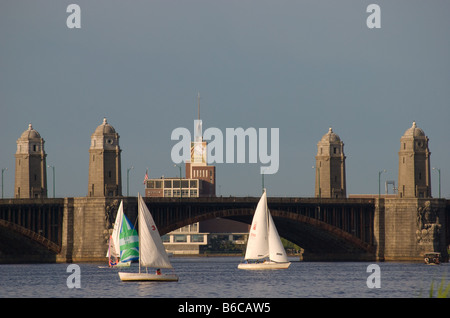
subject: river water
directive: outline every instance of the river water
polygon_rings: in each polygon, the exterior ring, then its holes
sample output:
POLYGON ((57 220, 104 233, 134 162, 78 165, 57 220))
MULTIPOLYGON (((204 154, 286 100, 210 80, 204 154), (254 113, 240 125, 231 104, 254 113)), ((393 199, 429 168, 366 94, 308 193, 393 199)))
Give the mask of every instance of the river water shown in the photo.
MULTIPOLYGON (((0 265, 0 298, 7 298, 73 298, 96 298, 100 297, 117 298, 133 298, 137 297, 160 298, 304 298, 356 298, 424 298, 428 297, 432 282, 436 291, 443 278, 446 285, 450 283, 449 263, 444 263, 438 266, 431 266, 420 263, 378 263, 380 288, 369 288, 367 284, 368 278, 375 272, 366 270, 371 263, 361 262, 293 262, 288 270, 260 271, 249 271, 236 269, 241 258, 231 257, 205 257, 179 258, 175 257, 171 259, 175 271, 179 276, 179 282, 121 282, 118 275, 118 269, 100 268, 98 263, 80 263, 77 270, 71 270, 68 264, 34 264, 0 265)), ((138 264, 133 264, 127 271, 138 271, 138 264)))

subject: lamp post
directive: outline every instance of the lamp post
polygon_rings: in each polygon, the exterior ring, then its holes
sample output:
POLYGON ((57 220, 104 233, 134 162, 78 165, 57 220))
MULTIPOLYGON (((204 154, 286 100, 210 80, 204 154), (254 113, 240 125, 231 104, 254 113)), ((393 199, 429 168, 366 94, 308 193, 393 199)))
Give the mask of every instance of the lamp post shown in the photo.
POLYGON ((6 169, 8 168, 2 168, 2 176, 1 180, 2 186, 2 200, 4 196, 4 194, 3 187, 4 189, 3 179, 4 171, 8 170, 6 169))
POLYGON ((440 168, 436 168, 434 167, 431 169, 436 170, 438 171, 439 187, 439 198, 441 198, 441 173, 440 168))
POLYGON ((378 198, 380 198, 381 193, 380 184, 381 174, 384 172, 386 172, 385 168, 384 170, 378 172, 379 177, 378 180, 378 188, 379 186, 378 198))
POLYGON ((131 167, 127 169, 127 196, 129 196, 129 174, 130 170, 134 168, 134 166, 131 166, 131 167))
POLYGON ((53 198, 55 198, 55 167, 53 166, 48 165, 48 168, 52 168, 53 172, 53 198))
POLYGON ((180 173, 180 198, 182 198, 182 183, 181 185, 182 181, 182 177, 181 166, 180 166, 176 164, 175 163, 174 167, 179 167, 180 173))

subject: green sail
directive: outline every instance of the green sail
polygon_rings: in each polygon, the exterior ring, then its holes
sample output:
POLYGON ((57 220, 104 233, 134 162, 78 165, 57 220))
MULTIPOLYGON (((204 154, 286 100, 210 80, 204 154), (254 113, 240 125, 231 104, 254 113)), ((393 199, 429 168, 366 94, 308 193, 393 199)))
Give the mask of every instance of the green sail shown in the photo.
POLYGON ((120 261, 125 262, 137 260, 139 259, 139 239, 137 231, 127 218, 125 214, 123 216, 122 223, 119 236, 120 252, 120 261))

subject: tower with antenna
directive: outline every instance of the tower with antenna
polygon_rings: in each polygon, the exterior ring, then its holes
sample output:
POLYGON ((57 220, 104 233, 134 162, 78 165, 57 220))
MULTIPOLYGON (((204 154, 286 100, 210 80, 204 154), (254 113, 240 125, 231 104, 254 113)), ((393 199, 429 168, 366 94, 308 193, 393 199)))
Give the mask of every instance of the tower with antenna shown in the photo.
POLYGON ((209 166, 207 163, 207 143, 203 141, 202 132, 202 121, 200 118, 200 92, 197 95, 197 113, 198 119, 194 121, 194 139, 191 143, 191 152, 190 161, 185 163, 186 179, 198 179, 203 181, 203 185, 202 196, 216 196, 215 181, 215 166, 209 166))

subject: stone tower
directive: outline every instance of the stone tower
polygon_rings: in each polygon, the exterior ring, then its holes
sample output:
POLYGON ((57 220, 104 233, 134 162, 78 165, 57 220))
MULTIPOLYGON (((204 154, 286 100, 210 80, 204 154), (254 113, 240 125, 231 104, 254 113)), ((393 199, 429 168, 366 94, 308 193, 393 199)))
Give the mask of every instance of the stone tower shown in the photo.
POLYGON ((17 150, 15 156, 15 198, 47 198, 46 164, 46 154, 44 150, 44 140, 36 130, 35 131, 30 123, 28 129, 22 133, 21 137, 17 141, 17 150))
POLYGON ((315 194, 316 197, 329 198, 346 198, 346 180, 345 165, 344 144, 338 136, 330 127, 328 133, 324 135, 317 145, 318 151, 316 157, 316 171, 315 194))
POLYGON ((92 197, 107 196, 118 196, 122 195, 121 176, 121 150, 119 146, 119 135, 111 125, 107 123, 106 117, 104 118, 103 123, 97 127, 95 131, 91 136, 91 145, 89 151, 90 156, 89 163, 89 183, 88 196, 92 197))
POLYGON ((430 159, 430 152, 428 146, 428 139, 423 130, 417 127, 415 122, 413 122, 412 127, 406 130, 400 140, 399 163, 398 188, 398 193, 401 198, 424 198, 431 197, 430 159))

